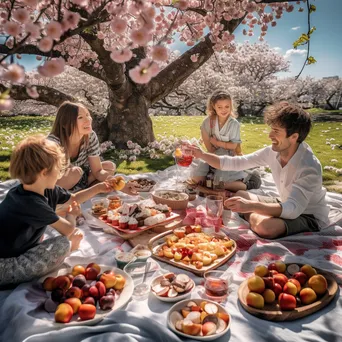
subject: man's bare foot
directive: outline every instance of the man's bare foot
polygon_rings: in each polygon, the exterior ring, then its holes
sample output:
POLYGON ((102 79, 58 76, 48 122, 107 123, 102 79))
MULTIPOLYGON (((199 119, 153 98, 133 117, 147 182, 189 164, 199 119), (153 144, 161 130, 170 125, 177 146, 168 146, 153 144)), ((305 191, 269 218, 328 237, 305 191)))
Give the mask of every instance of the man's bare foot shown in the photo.
POLYGON ((75 229, 71 235, 70 234, 69 239, 71 242, 71 251, 74 251, 78 249, 81 241, 82 240, 84 235, 83 234, 79 229, 75 228, 75 229))

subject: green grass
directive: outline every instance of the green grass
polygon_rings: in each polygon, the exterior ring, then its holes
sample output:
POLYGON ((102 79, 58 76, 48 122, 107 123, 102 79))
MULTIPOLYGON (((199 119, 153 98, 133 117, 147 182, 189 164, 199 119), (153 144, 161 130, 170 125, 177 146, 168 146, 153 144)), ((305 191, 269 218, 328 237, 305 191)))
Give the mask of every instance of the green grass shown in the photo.
POLYGON ((327 114, 331 113, 336 114, 342 114, 342 110, 329 110, 318 108, 310 108, 312 109, 308 109, 307 111, 312 114, 327 114))
MULTIPOLYGON (((13 147, 19 141, 30 134, 39 133, 49 133, 54 117, 21 117, 0 117, 0 180, 4 180, 9 178, 8 170, 10 154, 13 147)), ((329 141, 333 144, 342 145, 341 133, 342 129, 342 122, 316 122, 307 140, 317 157, 321 162, 323 167, 327 165, 333 166, 337 168, 342 168, 342 150, 337 147, 333 149, 325 143, 329 141), (334 158, 338 162, 331 162, 334 158)), ((155 135, 158 140, 172 135, 177 137, 200 138, 200 125, 205 117, 186 117, 158 116, 152 118, 155 135)), ((247 154, 268 145, 269 141, 267 133, 267 126, 263 124, 262 118, 243 118, 241 121, 241 137, 243 141, 243 153, 247 154)), ((149 172, 154 172, 158 170, 162 170, 174 163, 171 157, 164 157, 160 159, 140 158, 134 162, 121 161, 114 159, 113 153, 106 153, 106 158, 113 158, 116 163, 118 168, 118 172, 129 174, 149 172)), ((342 193, 342 189, 335 185, 338 182, 342 182, 342 176, 330 171, 323 171, 323 178, 324 185, 335 191, 342 193)))

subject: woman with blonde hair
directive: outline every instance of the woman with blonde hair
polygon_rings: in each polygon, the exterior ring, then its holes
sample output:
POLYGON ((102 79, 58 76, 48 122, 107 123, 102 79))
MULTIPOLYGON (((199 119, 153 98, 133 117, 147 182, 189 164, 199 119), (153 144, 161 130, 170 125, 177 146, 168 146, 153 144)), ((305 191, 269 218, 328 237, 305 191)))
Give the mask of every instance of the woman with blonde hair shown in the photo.
POLYGON ((61 179, 56 184, 62 187, 74 191, 86 188, 95 181, 102 182, 115 173, 116 165, 110 161, 101 161, 100 156, 100 148, 98 139, 96 134, 92 128, 92 118, 86 107, 80 103, 64 102, 58 109, 55 121, 48 139, 54 141, 63 147, 69 165, 61 179))
MULTIPOLYGON (((203 122, 201 126, 201 136, 205 146, 209 152, 218 155, 224 155, 233 156, 241 154, 240 123, 236 120, 236 116, 233 111, 233 102, 231 97, 226 91, 215 91, 209 98, 207 104, 207 111, 208 116, 203 122)), ((234 192, 241 190, 251 189, 260 187, 261 183, 260 175, 256 172, 247 175, 244 171, 225 171, 213 169, 214 175, 214 183, 218 184, 223 181, 225 189, 234 192)), ((192 174, 192 180, 197 183, 203 182, 211 168, 207 163, 200 161, 192 174)))

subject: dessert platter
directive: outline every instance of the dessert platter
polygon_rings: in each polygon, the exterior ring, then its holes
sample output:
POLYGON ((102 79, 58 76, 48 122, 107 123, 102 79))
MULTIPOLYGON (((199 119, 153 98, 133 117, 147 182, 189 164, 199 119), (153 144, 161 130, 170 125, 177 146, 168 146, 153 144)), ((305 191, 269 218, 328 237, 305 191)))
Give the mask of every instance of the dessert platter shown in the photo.
POLYGON ((152 252, 152 256, 157 259, 170 264, 176 267, 184 269, 196 274, 201 275, 206 271, 215 269, 229 260, 236 253, 236 245, 235 241, 226 236, 224 236, 214 233, 204 233, 200 225, 194 226, 185 226, 165 232, 151 239, 148 246, 152 252))
POLYGON ((280 261, 267 265, 258 265, 254 271, 254 275, 243 282, 240 286, 238 292, 238 298, 243 308, 251 314, 266 320, 277 321, 289 321, 301 318, 309 315, 319 310, 329 304, 336 294, 338 289, 338 285, 332 275, 325 271, 307 264, 286 264, 280 261))
POLYGON ((127 182, 131 184, 135 187, 135 188, 137 192, 150 192, 153 188, 156 183, 154 180, 152 180, 145 178, 136 178, 138 179, 134 179, 127 182))
POLYGON ((158 226, 164 225, 174 220, 180 216, 170 210, 172 209, 166 205, 160 204, 156 204, 152 201, 143 201, 131 204, 123 203, 118 199, 116 207, 110 205, 112 203, 103 203, 102 209, 99 210, 98 204, 96 208, 92 207, 89 212, 92 216, 106 225, 107 229, 103 228, 105 232, 115 234, 125 239, 129 239, 142 233, 145 231, 158 226))
POLYGON ((50 313, 46 319, 50 320, 55 325, 60 326, 65 324, 70 325, 92 325, 98 322, 110 312, 120 309, 129 301, 132 296, 134 286, 132 278, 126 273, 120 269, 94 263, 85 265, 79 264, 72 267, 58 270, 40 279, 39 281, 42 287, 46 292, 47 298, 44 304, 44 308, 46 312, 50 313))

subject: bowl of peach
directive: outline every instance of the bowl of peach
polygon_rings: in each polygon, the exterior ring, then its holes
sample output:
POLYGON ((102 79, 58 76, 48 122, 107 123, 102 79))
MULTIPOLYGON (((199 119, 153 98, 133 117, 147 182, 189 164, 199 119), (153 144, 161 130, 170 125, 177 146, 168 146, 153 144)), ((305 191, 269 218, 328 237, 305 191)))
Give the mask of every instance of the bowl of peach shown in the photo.
POLYGON ((54 314, 54 324, 61 325, 59 324, 78 325, 93 324, 104 318, 109 312, 120 309, 129 301, 132 295, 134 286, 132 278, 122 270, 108 266, 91 263, 87 265, 76 265, 67 269, 61 269, 46 276, 41 279, 42 288, 46 291, 48 297, 43 305, 46 312, 54 314))
POLYGON ((238 296, 240 302, 244 309, 255 316, 268 320, 279 321, 295 320, 311 314, 319 310, 329 304, 336 294, 338 289, 338 285, 331 274, 308 264, 286 264, 280 260, 267 265, 258 265, 255 267, 254 274, 244 281, 239 287, 238 296))
POLYGON ((181 336, 202 341, 209 341, 214 340, 228 332, 231 322, 231 317, 225 308, 212 300, 194 299, 189 300, 184 300, 172 306, 167 315, 167 322, 168 326, 172 331, 181 336))
POLYGON ((195 287, 194 281, 185 274, 177 274, 170 272, 163 275, 157 277, 152 280, 151 285, 151 291, 153 295, 157 298, 162 301, 169 302, 176 302, 184 299, 189 296, 195 287))

